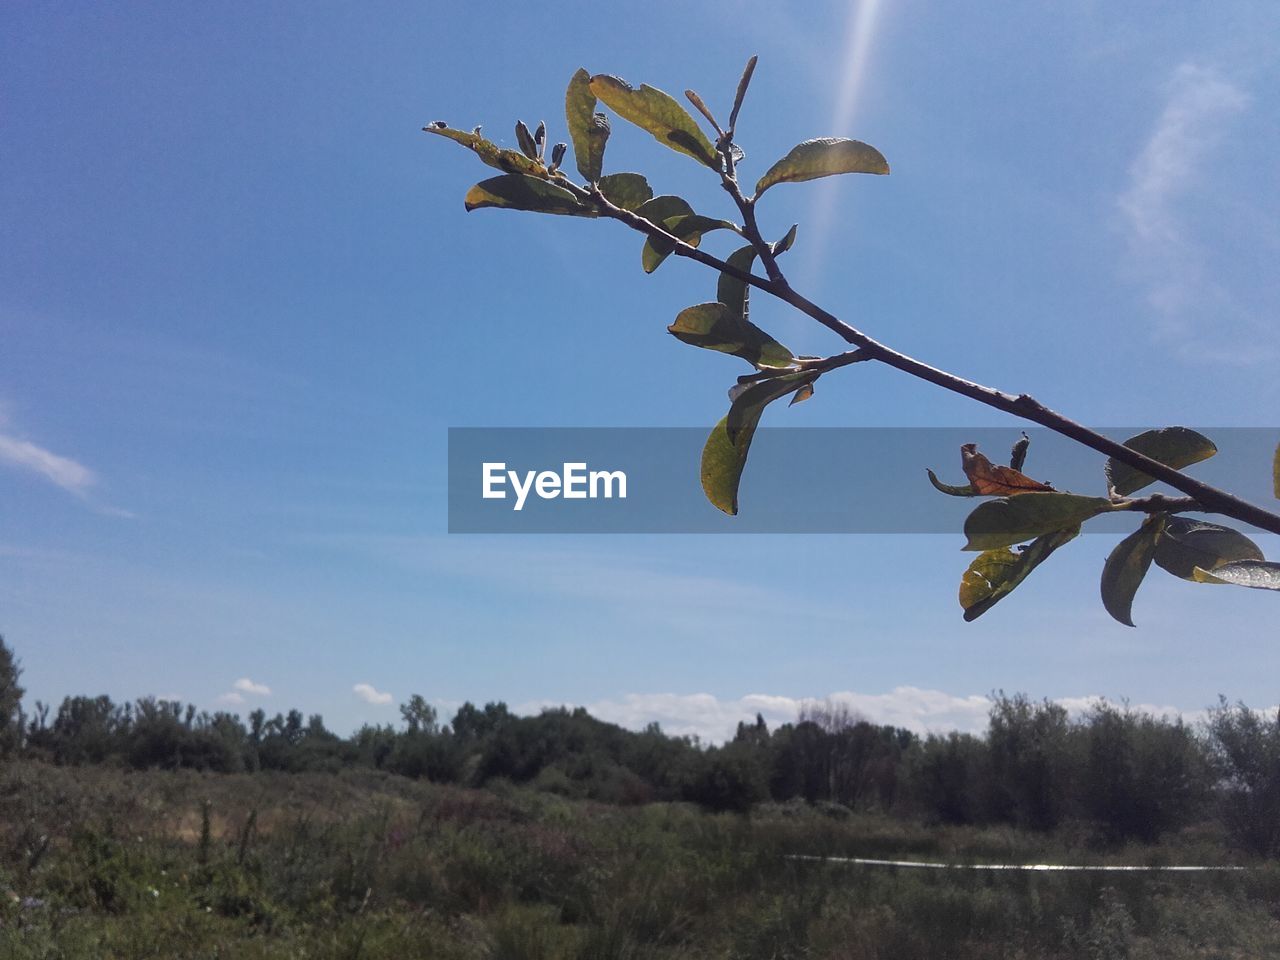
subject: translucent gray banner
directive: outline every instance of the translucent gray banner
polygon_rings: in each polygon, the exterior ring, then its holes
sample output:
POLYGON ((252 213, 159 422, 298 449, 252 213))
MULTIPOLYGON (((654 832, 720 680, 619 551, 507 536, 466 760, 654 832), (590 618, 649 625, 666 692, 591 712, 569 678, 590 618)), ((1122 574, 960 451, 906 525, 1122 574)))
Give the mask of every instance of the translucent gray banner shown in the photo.
MULTIPOLYGON (((966 484, 961 468, 960 445, 974 442, 993 463, 1008 464, 1011 447, 1023 432, 1016 428, 772 428, 757 430, 739 490, 739 515, 729 517, 710 504, 701 489, 700 460, 708 430, 692 428, 453 428, 449 429, 448 530, 453 533, 960 533, 966 516, 981 500, 946 496, 931 487, 925 468, 932 468, 945 483, 966 484)), ((1218 456, 1187 469, 1191 474, 1262 505, 1275 504, 1271 483, 1272 460, 1280 428, 1196 428, 1216 442, 1218 456)), ((1023 472, 1062 491, 1105 497, 1102 456, 1044 429, 1027 429, 1032 442, 1023 472)), ((1098 517, 1084 528, 1089 532, 1122 532, 1137 525, 1131 513, 1098 517)), ((1150 428, 1103 428, 1102 433, 1121 441, 1150 428)), ((1138 494, 1170 490, 1157 483, 1138 494)))

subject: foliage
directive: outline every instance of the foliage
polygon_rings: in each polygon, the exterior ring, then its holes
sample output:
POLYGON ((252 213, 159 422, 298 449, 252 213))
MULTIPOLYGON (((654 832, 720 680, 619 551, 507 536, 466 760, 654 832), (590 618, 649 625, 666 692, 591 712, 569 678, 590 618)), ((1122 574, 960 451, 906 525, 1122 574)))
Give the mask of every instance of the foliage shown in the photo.
MULTIPOLYGON (((891 870, 789 860, 790 853, 982 861, 1002 858, 1115 863, 1063 833, 1053 837, 974 827, 928 827, 871 813, 835 818, 805 803, 760 806, 749 815, 708 813, 665 802, 622 809, 520 789, 486 791, 412 781, 384 773, 203 775, 188 770, 125 773, 105 767, 68 768, 22 761, 0 768, 0 869, 7 891, 0 905, 0 952, 17 960, 63 956, 202 957, 432 958, 436 960, 691 960, 695 958, 879 960, 883 958, 1189 958, 1276 955, 1280 934, 1270 912, 1280 886, 1274 869, 1202 876, 973 874, 891 870), (49 838, 41 856, 32 857, 30 837, 49 838)), ((1175 839, 1162 846, 1123 849, 1125 862, 1221 861, 1223 852, 1175 839)))
MULTIPOLYGON (((667 331, 684 343, 738 357, 754 368, 729 391, 730 409, 708 436, 701 459, 701 484, 710 503, 731 516, 739 511, 739 489, 755 431, 770 403, 789 396, 793 403, 809 398, 822 374, 863 361, 880 361, 933 384, 1041 424, 1107 455, 1104 496, 1077 495, 1022 474, 1028 441, 1018 441, 1009 467, 994 465, 970 443, 961 448, 966 485, 946 484, 928 470, 929 481, 946 495, 996 498, 977 506, 965 523, 966 549, 980 552, 961 577, 960 600, 966 621, 976 619, 1002 599, 1094 517, 1119 510, 1147 514, 1142 526, 1115 549, 1103 568, 1101 590, 1104 607, 1118 622, 1132 626, 1131 603, 1152 562, 1186 581, 1280 590, 1280 564, 1266 561, 1255 544, 1235 530, 1178 516, 1187 512, 1219 513, 1280 533, 1280 517, 1192 478, 1181 471, 1216 454, 1211 439, 1181 425, 1146 431, 1119 444, 1044 407, 1029 396, 1007 394, 926 365, 879 342, 811 303, 790 286, 776 260, 796 242, 796 225, 778 241, 766 241, 758 224, 758 203, 770 187, 846 174, 889 174, 889 164, 875 147, 844 137, 803 140, 762 174, 749 197, 738 179, 738 165, 746 158, 736 139, 737 117, 757 65, 753 56, 738 83, 727 129, 698 93, 686 89, 685 97, 714 133, 714 140, 676 99, 659 89, 580 69, 572 76, 565 96, 565 119, 582 182, 575 182, 560 168, 569 146, 559 142, 546 157, 544 125, 534 137, 522 121, 514 128, 521 152, 502 149, 475 130, 468 134, 437 120, 422 129, 472 149, 483 162, 506 172, 470 188, 465 208, 499 207, 551 214, 611 218, 646 235, 640 262, 651 273, 673 254, 696 260, 717 271, 717 299, 681 310, 667 331), (735 204, 739 222, 698 213, 687 199, 669 195, 655 196, 646 176, 632 172, 603 174, 611 121, 599 104, 708 170, 735 204), (747 318, 751 287, 776 296, 834 331, 857 349, 826 357, 798 357, 747 318), (704 236, 714 230, 736 234, 748 242, 723 260, 699 249, 704 236), (1131 496, 1159 479, 1187 496, 1131 496), (759 259, 766 276, 751 273, 759 259)), ((1276 494, 1280 498, 1280 447, 1273 465, 1276 494)))

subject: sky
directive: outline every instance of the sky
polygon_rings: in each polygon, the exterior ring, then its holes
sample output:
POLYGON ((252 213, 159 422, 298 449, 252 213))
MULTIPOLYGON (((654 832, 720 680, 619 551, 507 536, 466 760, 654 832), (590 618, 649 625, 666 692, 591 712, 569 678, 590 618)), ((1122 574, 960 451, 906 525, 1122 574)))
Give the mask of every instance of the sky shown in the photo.
MULTIPOLYGON (((462 208, 465 189, 495 172, 421 126, 440 119, 512 146, 517 118, 564 138, 563 89, 578 66, 678 92, 692 86, 723 116, 747 56, 761 57, 738 127, 749 179, 808 137, 850 136, 878 146, 894 172, 774 187, 760 207, 769 236, 801 223, 787 266, 798 290, 892 346, 978 381, 1035 396, 1085 423, 1273 427, 1280 398, 1280 232, 1279 7, 1236 0, 1208 6, 1093 2, 957 5, 894 1, 603 5, 567 1, 554 7, 484 3, 4 3, 0 24, 0 632, 22 660, 28 707, 73 693, 175 697, 208 709, 320 712, 333 730, 398 720, 396 705, 419 692, 448 716, 462 701, 585 705, 602 718, 718 740, 760 710, 772 724, 792 718, 803 700, 833 696, 874 720, 923 729, 981 729, 993 690, 1081 703, 1098 696, 1193 714, 1225 695, 1260 707, 1280 701, 1276 598, 1264 592, 1191 586, 1156 572, 1137 596, 1134 631, 1111 621, 1098 602, 1098 573, 1116 535, 1084 535, 977 623, 963 624, 954 592, 968 559, 955 535, 466 535, 446 533, 448 427, 711 427, 724 413, 734 362, 678 343, 663 330, 682 307, 712 298, 713 275, 673 258, 650 277, 639 269, 639 239, 617 223, 462 208)), ((869 363, 830 374, 812 402, 766 415, 771 426, 1018 427, 1010 418, 869 363)), ((732 213, 708 172, 615 119, 605 170, 637 170, 710 215, 732 213)), ((751 316, 798 352, 832 353, 841 345, 807 319, 756 296, 751 316)), ((705 248, 726 255, 734 245, 711 235, 705 248)))

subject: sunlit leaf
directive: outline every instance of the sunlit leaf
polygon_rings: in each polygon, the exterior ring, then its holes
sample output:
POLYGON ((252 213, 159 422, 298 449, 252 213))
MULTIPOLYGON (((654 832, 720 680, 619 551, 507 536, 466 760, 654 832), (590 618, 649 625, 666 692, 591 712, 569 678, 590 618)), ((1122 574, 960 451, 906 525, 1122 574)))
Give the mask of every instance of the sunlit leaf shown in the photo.
POLYGON ((535 175, 543 172, 543 166, 539 161, 530 159, 519 152, 499 147, 479 134, 478 130, 467 132, 450 128, 440 121, 423 127, 423 131, 447 138, 467 147, 476 153, 483 162, 492 167, 511 173, 518 173, 535 175))
POLYGON ((703 163, 716 170, 720 170, 720 159, 713 146, 689 113, 671 96, 662 91, 644 84, 637 90, 617 77, 601 74, 590 78, 590 91, 621 116, 652 134, 660 142, 703 163))
MULTIPOLYGON (((678 239, 694 247, 699 246, 703 234, 711 231, 724 229, 737 230, 737 225, 727 221, 693 214, 668 218, 659 225, 678 239)), ((665 238, 659 237, 648 237, 642 249, 642 266, 646 273, 652 273, 675 249, 675 244, 665 238)))
MULTIPOLYGON (((745 318, 749 315, 748 307, 750 285, 734 276, 722 272, 719 276, 717 292, 717 299, 739 315, 745 318)), ((756 248, 752 245, 747 245, 737 250, 727 258, 727 263, 745 273, 750 273, 756 256, 756 248)))
POLYGON ((970 565, 962 577, 959 592, 960 603, 964 610, 964 619, 969 622, 980 616, 1015 589, 1034 569, 1059 547, 1075 538, 1081 530, 1078 525, 1041 536, 1018 552, 1005 547, 984 551, 970 565))
POLYGON ((590 87, 590 73, 581 67, 571 78, 566 94, 566 122, 573 145, 576 165, 579 172, 589 183, 600 180, 604 152, 609 133, 607 119, 595 111, 597 100, 590 87))
POLYGON ((816 379, 816 374, 795 374, 754 384, 737 394, 728 415, 719 422, 708 437, 701 459, 701 478, 704 492, 712 504, 729 515, 737 515, 739 485, 756 427, 765 408, 770 402, 797 390, 816 379))
POLYGON ((1133 599, 1153 560, 1156 544, 1166 521, 1166 516, 1156 514, 1147 518, 1138 529, 1120 542, 1107 557, 1103 569, 1100 586, 1103 605, 1111 616, 1124 625, 1133 626, 1131 611, 1133 599))
POLYGON ((822 138, 802 142, 766 172, 756 185, 757 196, 773 185, 780 183, 805 181, 833 175, 848 173, 886 174, 890 172, 886 160, 875 148, 859 141, 842 138, 822 138))
POLYGON ((496 207, 572 216, 596 217, 595 209, 582 203, 568 190, 539 178, 515 174, 509 174, 486 180, 472 187, 466 195, 464 203, 468 211, 486 207, 496 207))
POLYGON ((765 406, 773 401, 808 388, 811 392, 812 383, 817 379, 818 373, 797 372, 752 383, 734 394, 730 410, 726 419, 726 431, 730 440, 736 442, 741 431, 749 426, 754 426, 765 406))
POLYGON ((793 224, 783 237, 772 245, 771 251, 775 256, 791 249, 795 242, 798 230, 798 224, 793 224))
POLYGON ((994 464, 984 455, 979 452, 976 444, 966 444, 961 447, 963 469, 973 489, 980 495, 1003 496, 1014 496, 1034 492, 1045 492, 1054 491, 1052 486, 1032 479, 1015 469, 994 464))
POLYGON ((1223 564, 1210 572, 1200 567, 1194 568, 1192 579, 1198 582, 1218 584, 1231 584, 1259 589, 1280 590, 1280 563, 1249 560, 1242 560, 1223 564))
MULTIPOLYGON (((1144 432, 1125 441, 1123 445, 1174 469, 1179 469, 1210 458, 1217 452, 1217 448, 1208 438, 1197 432, 1184 427, 1169 427, 1144 432)), ((1126 496, 1156 481, 1150 476, 1114 459, 1108 459, 1104 468, 1108 483, 1118 496, 1126 496)))
POLYGON ((952 496, 961 497, 974 497, 979 495, 972 486, 967 484, 962 486, 947 484, 939 480, 936 474, 931 469, 927 469, 928 476, 932 485, 941 492, 952 496))
POLYGON ((678 216, 688 216, 695 212, 684 198, 672 195, 660 195, 645 202, 634 211, 638 215, 659 226, 667 219, 678 216))
POLYGON ((1115 509, 1109 499, 1054 492, 1031 492, 980 504, 966 519, 964 529, 968 541, 963 549, 983 551, 1008 546, 1056 531, 1078 526, 1091 517, 1115 509))
POLYGON ((720 302, 697 304, 681 311, 667 331, 685 343, 738 356, 759 367, 784 367, 794 362, 794 354, 758 327, 743 318, 720 302))
POLYGON ((1157 565, 1176 576, 1193 581, 1196 567, 1214 573, 1222 565, 1237 561, 1261 561, 1265 558, 1259 547, 1249 538, 1235 530, 1205 521, 1172 516, 1167 522, 1156 544, 1154 558, 1157 565))
POLYGON ((644 176, 637 173, 618 173, 600 177, 598 185, 600 190, 611 203, 626 210, 634 211, 653 198, 652 189, 644 176))
POLYGON ((793 406, 808 400, 814 395, 815 391, 812 381, 811 383, 806 384, 796 391, 791 400, 788 406, 793 406))

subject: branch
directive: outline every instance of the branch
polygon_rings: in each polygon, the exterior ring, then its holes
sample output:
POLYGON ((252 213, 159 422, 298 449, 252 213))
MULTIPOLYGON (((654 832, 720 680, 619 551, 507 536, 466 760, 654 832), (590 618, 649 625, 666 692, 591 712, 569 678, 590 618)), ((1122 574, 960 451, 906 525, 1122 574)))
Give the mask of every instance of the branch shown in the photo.
MULTIPOLYGON (((761 278, 688 244, 642 217, 613 205, 596 187, 588 190, 566 182, 556 181, 592 205, 601 213, 653 238, 661 238, 673 246, 673 254, 697 261, 729 275, 786 302, 829 329, 856 348, 857 360, 876 360, 922 380, 1004 412, 1041 425, 1164 482, 1197 503, 1197 508, 1182 502, 1177 509, 1195 509, 1231 517, 1272 533, 1280 534, 1280 516, 1240 498, 1202 482, 1092 430, 1043 405, 1031 395, 1007 393, 955 375, 898 352, 824 310, 790 287, 779 271, 771 249, 759 233, 752 203, 741 195, 733 178, 725 173, 725 185, 743 213, 745 236, 757 247, 770 278, 761 278)), ((1144 510, 1140 505, 1124 509, 1144 510)))

